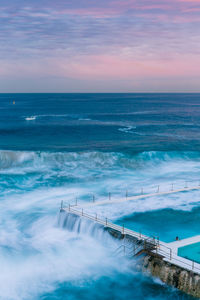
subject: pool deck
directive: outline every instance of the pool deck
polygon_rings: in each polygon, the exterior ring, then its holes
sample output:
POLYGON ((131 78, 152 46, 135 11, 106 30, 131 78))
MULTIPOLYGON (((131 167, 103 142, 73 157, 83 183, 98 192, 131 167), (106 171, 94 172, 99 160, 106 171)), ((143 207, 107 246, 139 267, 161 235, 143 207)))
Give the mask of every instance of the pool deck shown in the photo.
POLYGON ((200 275, 200 264, 189 259, 182 257, 178 255, 178 248, 195 243, 200 241, 200 236, 196 236, 180 241, 173 242, 171 243, 167 243, 160 241, 160 244, 157 250, 152 252, 157 253, 163 256, 163 260, 170 263, 171 264, 181 267, 185 269, 196 273, 200 275))
POLYGON ((168 247, 170 247, 171 248, 173 253, 176 254, 178 253, 178 248, 182 247, 196 243, 200 242, 200 235, 196 235, 198 236, 195 236, 188 238, 176 241, 169 243, 167 243, 168 247))

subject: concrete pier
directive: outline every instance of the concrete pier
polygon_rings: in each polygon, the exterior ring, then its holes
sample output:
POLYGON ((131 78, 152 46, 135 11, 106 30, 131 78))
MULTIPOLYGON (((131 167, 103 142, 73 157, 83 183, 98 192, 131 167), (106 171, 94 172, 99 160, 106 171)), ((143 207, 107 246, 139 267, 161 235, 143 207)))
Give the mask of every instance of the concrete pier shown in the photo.
POLYGON ((81 207, 90 207, 102 205, 111 204, 115 204, 124 202, 137 200, 147 198, 161 196, 179 193, 184 192, 188 192, 196 190, 200 190, 200 186, 199 185, 197 186, 187 187, 176 189, 173 188, 167 191, 160 191, 160 189, 156 189, 158 190, 154 193, 144 193, 144 191, 139 195, 133 196, 129 196, 128 197, 127 190, 124 198, 119 199, 111 197, 111 194, 109 193, 108 199, 99 201, 95 201, 95 199, 93 195, 92 202, 83 203, 82 202, 81 207))

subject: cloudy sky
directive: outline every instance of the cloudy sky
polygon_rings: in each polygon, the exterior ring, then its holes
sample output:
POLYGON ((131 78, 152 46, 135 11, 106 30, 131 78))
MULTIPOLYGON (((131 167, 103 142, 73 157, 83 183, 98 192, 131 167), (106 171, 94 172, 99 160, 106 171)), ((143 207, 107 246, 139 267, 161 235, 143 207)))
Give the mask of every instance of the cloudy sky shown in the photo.
POLYGON ((200 92, 200 0, 0 0, 0 92, 149 92, 170 92, 177 91, 200 92))

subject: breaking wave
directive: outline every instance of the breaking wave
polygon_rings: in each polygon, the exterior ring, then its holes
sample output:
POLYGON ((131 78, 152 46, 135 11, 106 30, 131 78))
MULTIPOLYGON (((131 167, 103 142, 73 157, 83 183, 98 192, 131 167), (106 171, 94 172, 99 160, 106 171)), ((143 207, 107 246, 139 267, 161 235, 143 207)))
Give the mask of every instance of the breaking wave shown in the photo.
POLYGON ((0 169, 11 168, 9 167, 18 166, 22 167, 26 165, 38 167, 42 165, 48 165, 52 167, 61 166, 63 165, 67 167, 74 168, 80 167, 93 168, 108 168, 112 167, 133 168, 145 166, 150 163, 152 165, 164 162, 181 161, 179 160, 194 161, 200 162, 200 152, 180 152, 176 151, 168 152, 154 151, 144 152, 136 154, 132 154, 98 152, 48 152, 10 151, 0 150, 0 169))
POLYGON ((104 243, 104 245, 109 243, 111 248, 112 246, 113 248, 115 250, 114 245, 116 244, 116 240, 112 239, 108 232, 106 231, 104 226, 89 219, 83 218, 85 217, 80 217, 75 214, 66 212, 67 211, 61 210, 59 214, 58 221, 58 226, 62 228, 64 228, 70 231, 75 232, 79 234, 82 234, 90 236, 104 243))
MULTIPOLYGON (((1 197, 6 197, 8 201, 12 201, 12 208, 16 211, 20 210, 22 206, 27 208, 34 204, 34 207, 39 207, 40 202, 50 207, 54 211, 60 204, 61 200, 73 204, 76 198, 82 202, 91 202, 94 195, 97 200, 107 200, 110 192, 112 198, 120 199, 125 197, 127 190, 129 196, 140 195, 142 189, 144 193, 156 193, 159 184, 160 191, 168 191, 171 187, 172 181, 175 188, 183 188, 186 180, 189 187, 190 186, 198 185, 200 177, 200 152, 144 152, 136 154, 94 152, 37 152, 15 151, 2 151, 0 153, 0 172, 1 176, 0 185, 1 197), (13 193, 20 195, 20 203, 17 195, 13 201, 13 193)), ((120 205, 112 205, 106 213, 104 208, 98 207, 98 213, 115 220, 120 215, 126 215, 130 212, 169 208, 190 209, 199 202, 198 198, 198 194, 195 193, 192 199, 188 199, 181 194, 177 199, 177 196, 149 198, 145 200, 139 200, 120 205)))

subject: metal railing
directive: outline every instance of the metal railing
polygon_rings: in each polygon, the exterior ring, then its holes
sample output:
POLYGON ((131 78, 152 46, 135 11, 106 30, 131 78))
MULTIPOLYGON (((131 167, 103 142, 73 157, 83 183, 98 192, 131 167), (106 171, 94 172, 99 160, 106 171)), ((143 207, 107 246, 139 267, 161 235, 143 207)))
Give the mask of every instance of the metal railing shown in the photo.
POLYGON ((125 229, 124 225, 122 226, 115 224, 109 221, 108 218, 105 218, 105 220, 102 219, 97 216, 97 214, 94 215, 96 216, 89 215, 87 212, 86 214, 82 208, 81 210, 75 209, 70 205, 64 209, 63 204, 61 204, 61 210, 65 210, 67 211, 86 218, 99 223, 100 224, 105 225, 103 226, 108 227, 118 231, 123 235, 128 234, 126 235, 130 235, 138 239, 143 240, 144 240, 150 237, 147 236, 142 234, 126 228, 125 229))
MULTIPOLYGON (((161 256, 172 264, 181 267, 183 267, 188 270, 200 274, 200 264, 188 259, 184 258, 179 259, 177 255, 174 254, 172 248, 168 247, 165 243, 160 242, 159 238, 152 237, 144 235, 135 231, 128 229, 123 226, 117 225, 109 221, 107 218, 104 220, 98 217, 97 214, 94 216, 85 213, 83 209, 79 210, 75 209, 70 204, 68 207, 64 207, 62 201, 60 211, 67 211, 75 214, 81 217, 85 217, 104 226, 115 230, 119 232, 124 236, 127 235, 131 236, 135 238, 143 243, 143 250, 147 250, 153 253, 155 253, 161 256)), ((138 245, 138 247, 129 248, 133 253, 137 254, 136 250, 140 248, 142 244, 138 245)), ((123 249, 124 253, 126 253, 128 248, 126 245, 122 245, 117 249, 123 249)), ((129 256, 134 256, 133 254, 129 256)))
MULTIPOLYGON (((119 192, 118 194, 109 192, 108 191, 107 196, 103 195, 101 195, 98 197, 93 194, 95 193, 89 194, 88 193, 88 197, 89 203, 93 203, 93 204, 98 202, 100 204, 101 201, 98 200, 98 198, 102 198, 102 202, 113 202, 114 200, 119 201, 123 199, 125 201, 129 200, 130 198, 139 197, 144 198, 148 196, 156 196, 156 194, 161 195, 162 195, 179 192, 190 191, 197 189, 200 189, 200 180, 184 180, 186 181, 167 183, 168 188, 166 190, 166 185, 162 184, 151 186, 145 188, 141 186, 140 192, 139 190, 133 193, 126 189, 122 196, 119 197, 119 192), (192 183, 195 183, 195 185, 191 186, 192 183)), ((71 206, 76 206, 78 205, 78 197, 75 197, 75 200, 73 205, 71 203, 71 206)), ((81 200, 82 204, 84 203, 81 200)))
POLYGON ((159 244, 153 252, 162 256, 163 256, 164 260, 170 261, 170 263, 179 267, 183 267, 184 265, 184 268, 190 271, 196 272, 196 273, 200 274, 200 264, 192 260, 182 257, 178 256, 178 255, 173 253, 173 249, 160 242, 159 244))

